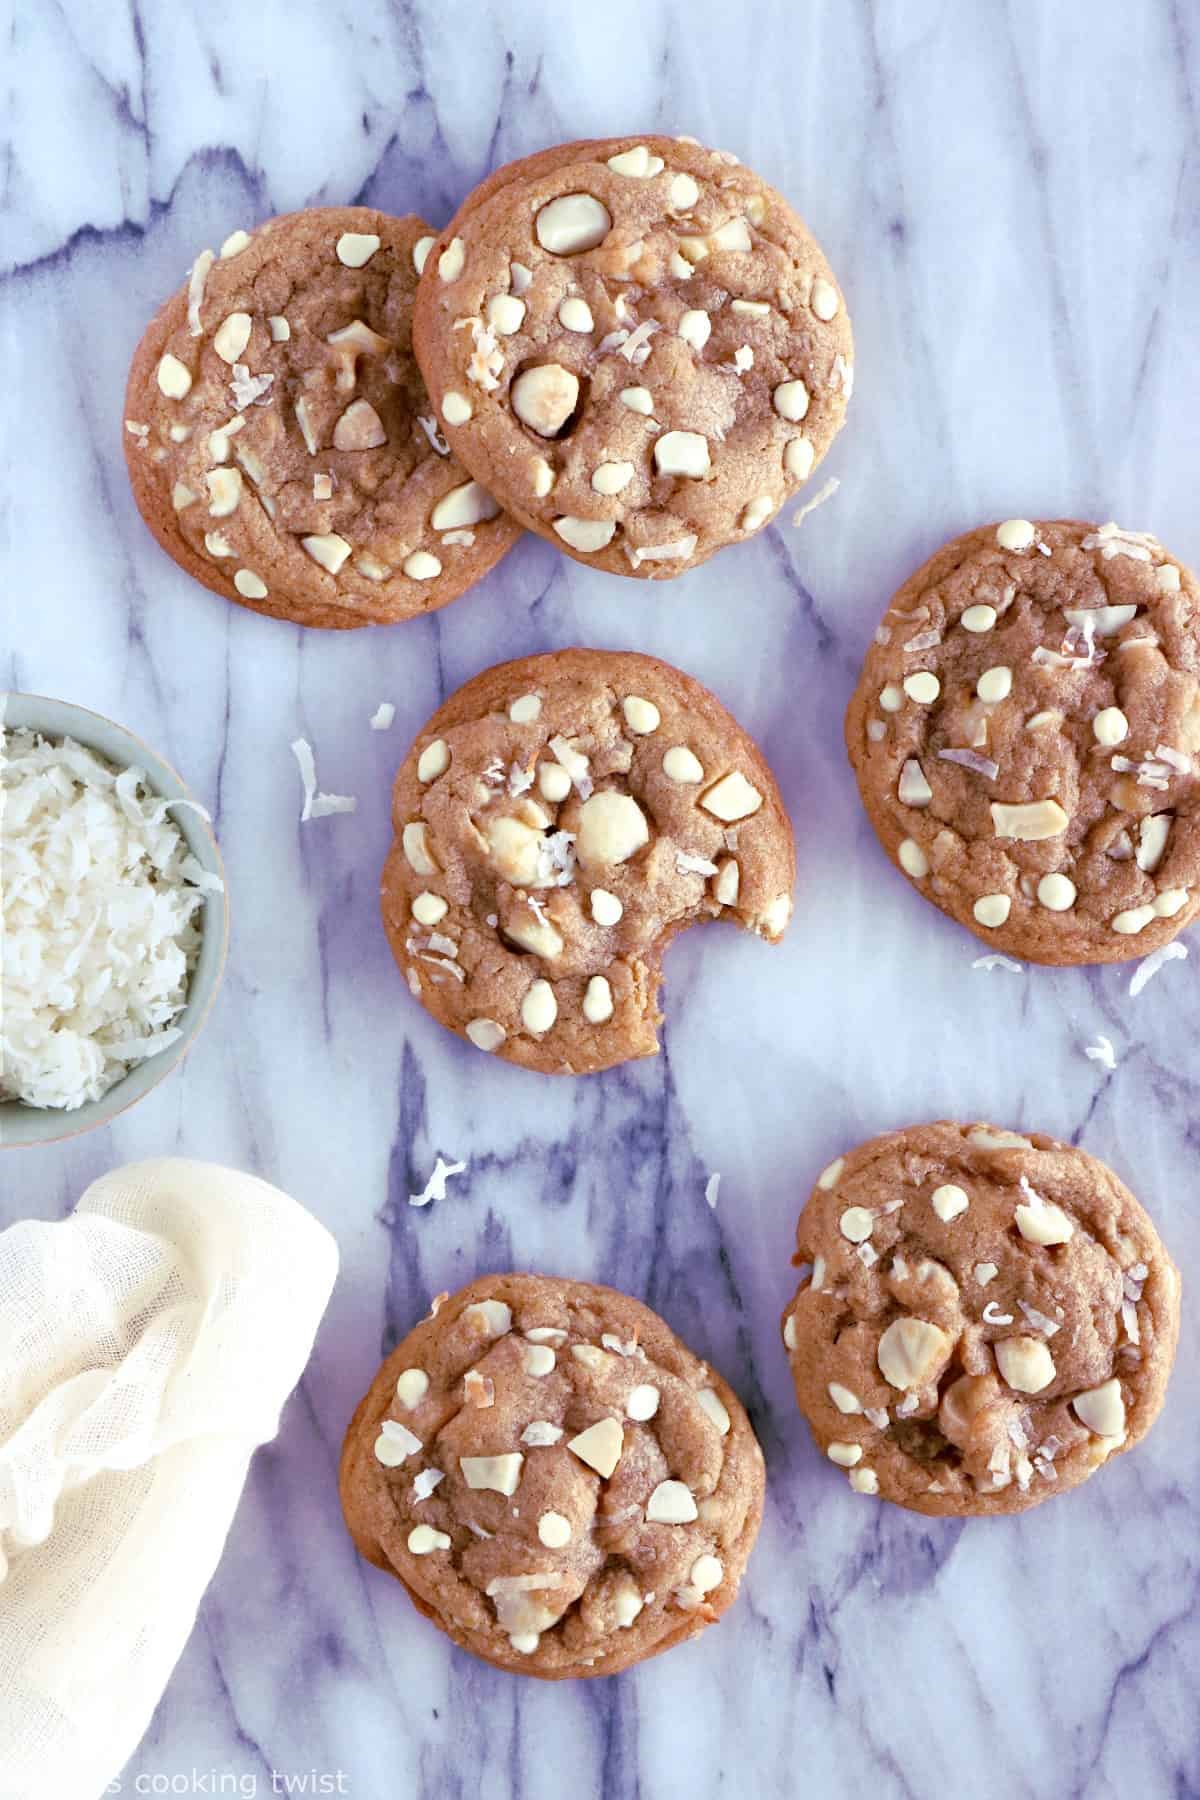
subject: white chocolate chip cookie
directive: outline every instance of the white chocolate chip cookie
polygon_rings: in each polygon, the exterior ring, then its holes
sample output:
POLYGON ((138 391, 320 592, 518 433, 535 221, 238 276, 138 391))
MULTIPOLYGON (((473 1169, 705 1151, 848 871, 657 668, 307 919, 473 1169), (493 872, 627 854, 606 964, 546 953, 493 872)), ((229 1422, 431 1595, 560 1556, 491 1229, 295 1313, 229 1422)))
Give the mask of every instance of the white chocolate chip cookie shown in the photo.
POLYGON ((1150 1428, 1162 1404, 1179 1334, 1179 1275, 1145 1211, 1110 1169, 1080 1150, 1047 1137, 941 1122, 890 1133, 846 1153, 819 1178, 797 1226, 797 1260, 806 1270, 781 1326, 799 1404, 823 1453, 849 1471, 851 1487, 931 1515, 984 1515, 1024 1510, 1087 1479, 1115 1451, 1133 1447, 1150 1428))
POLYGON ((449 452, 412 353, 412 309, 426 228, 417 217, 396 218, 364 208, 325 208, 278 217, 228 241, 219 258, 206 251, 196 259, 189 282, 156 315, 134 355, 126 398, 127 419, 143 429, 123 434, 137 507, 167 553, 207 587, 252 609, 307 625, 342 628, 401 620, 445 605, 479 580, 513 544, 519 530, 449 452))
POLYGON ((659 1317, 639 1302, 610 1289, 547 1276, 511 1274, 483 1278, 438 1304, 387 1359, 353 1418, 344 1443, 340 1477, 342 1505, 354 1543, 368 1560, 400 1579, 418 1608, 463 1648, 508 1670, 547 1679, 609 1675, 694 1636, 732 1605, 760 1524, 764 1484, 763 1459, 744 1410, 728 1385, 690 1352, 659 1317))
POLYGON ((650 137, 578 142, 550 149, 498 170, 470 195, 426 262, 413 327, 417 355, 455 453, 513 516, 583 562, 648 580, 672 577, 764 526, 822 458, 845 417, 852 379, 852 337, 844 302, 821 251, 788 203, 734 158, 685 140, 650 137))
POLYGON ((1200 913, 1200 584, 1151 537, 1108 525, 1010 520, 978 529, 944 547, 900 589, 883 618, 846 716, 846 739, 866 809, 886 850, 923 895, 997 950, 1044 964, 1087 964, 1141 957, 1166 945, 1200 913))
POLYGON ((396 777, 393 798, 394 843, 382 877, 382 909, 389 940, 412 992, 439 1021, 484 1051, 542 1072, 583 1074, 656 1052, 662 954, 676 933, 698 919, 725 917, 771 941, 780 937, 791 913, 794 870, 792 832, 774 779, 758 748, 709 691, 653 657, 572 648, 491 668, 454 693, 420 734, 396 777))

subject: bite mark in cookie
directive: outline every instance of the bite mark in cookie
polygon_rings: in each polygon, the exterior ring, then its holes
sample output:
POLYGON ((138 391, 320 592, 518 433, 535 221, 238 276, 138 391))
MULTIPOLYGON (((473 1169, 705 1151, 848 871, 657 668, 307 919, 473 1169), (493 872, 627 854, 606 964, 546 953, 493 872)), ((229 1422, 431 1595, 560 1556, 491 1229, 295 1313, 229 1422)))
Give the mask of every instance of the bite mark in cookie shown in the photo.
POLYGON ((472 194, 439 240, 440 256, 425 263, 414 332, 418 355, 455 452, 513 515, 576 556, 612 572, 652 579, 671 577, 762 527, 819 462, 843 421, 850 393, 852 340, 844 303, 819 247, 787 202, 735 159, 682 139, 603 139, 564 145, 500 169, 472 194))
POLYGON ((1041 963, 1092 963, 1142 956, 1167 944, 1200 910, 1200 585, 1151 537, 1109 525, 1011 520, 967 534, 939 551, 896 595, 878 631, 847 714, 846 739, 865 807, 885 848, 925 896, 998 949, 1041 963))
POLYGON ((779 938, 791 913, 794 861, 791 831, 774 779, 759 750, 710 692, 671 666, 639 655, 574 649, 499 666, 473 679, 444 705, 421 733, 396 778, 392 807, 396 838, 382 877, 382 909, 389 940, 413 994, 439 1020, 483 1050, 544 1072, 589 1073, 656 1050, 661 955, 674 934, 699 918, 727 916, 767 939, 779 938))
POLYGON ((458 1644, 500 1667, 549 1679, 614 1673, 700 1632, 732 1604, 761 1519, 764 1479, 762 1455, 737 1397, 647 1307, 612 1290, 545 1276, 504 1275, 480 1280, 440 1303, 387 1360, 349 1426, 339 1482, 347 1524, 362 1555, 401 1579, 417 1606, 458 1644))
POLYGON ((1162 1406, 1179 1331, 1179 1277, 1147 1214, 1110 1169, 1085 1153, 1046 1137, 943 1122, 890 1133, 840 1157, 819 1179, 797 1225, 797 1261, 808 1269, 782 1323, 798 1402, 826 1456, 848 1470, 853 1487, 925 1513, 963 1515, 1020 1511, 1084 1481, 1115 1452, 1139 1442, 1162 1406))
POLYGON ((171 556, 206 586, 255 609, 311 626, 346 627, 399 620, 445 605, 482 577, 514 542, 519 530, 448 452, 412 354, 411 331, 419 245, 427 229, 415 218, 394 219, 365 208, 327 208, 283 216, 228 240, 219 258, 202 251, 188 281, 152 321, 134 357, 127 394, 126 453, 135 499, 148 525, 171 556))

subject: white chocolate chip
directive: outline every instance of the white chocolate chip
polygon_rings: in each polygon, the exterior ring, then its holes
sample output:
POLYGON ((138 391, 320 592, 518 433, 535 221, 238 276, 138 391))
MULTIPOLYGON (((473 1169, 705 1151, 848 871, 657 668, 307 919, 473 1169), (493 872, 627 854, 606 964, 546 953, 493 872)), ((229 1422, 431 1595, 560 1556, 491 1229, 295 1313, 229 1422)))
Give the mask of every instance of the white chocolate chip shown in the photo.
POLYGON ((557 1000, 551 984, 543 978, 534 981, 522 1000, 521 1009, 522 1022, 527 1030, 534 1035, 543 1034, 553 1026, 558 1014, 557 1000))
POLYGON ((748 253, 753 247, 749 229, 744 218, 739 217, 727 221, 710 235, 710 242, 713 248, 725 251, 748 253))
POLYGON ((917 807, 926 807, 932 799, 932 791, 919 762, 911 757, 903 765, 899 779, 897 792, 899 801, 905 805, 917 807))
POLYGON ((908 697, 916 703, 924 705, 932 704, 939 696, 941 688, 939 679, 929 671, 919 671, 904 677, 903 688, 908 697))
POLYGON ((512 335, 519 331, 524 321, 527 309, 524 301, 510 294, 497 294, 489 301, 487 313, 489 323, 495 332, 503 336, 512 335))
POLYGON ((221 260, 228 260, 235 256, 248 247, 251 241, 251 235, 242 229, 237 229, 225 239, 220 248, 219 255, 221 260))
POLYGON ((562 802, 571 791, 572 783, 568 772, 555 763, 545 763, 539 766, 538 777, 538 788, 544 798, 554 804, 562 802))
POLYGON ((465 265, 465 247, 461 237, 455 236, 440 255, 438 261, 438 273, 441 280, 448 283, 458 279, 465 265))
POLYGON ((400 1422, 385 1418, 381 1423, 380 1435, 375 1445, 375 1456, 384 1467, 399 1467, 407 1458, 420 1452, 423 1447, 421 1440, 400 1422))
POLYGON ((610 1478, 617 1466, 623 1450, 623 1428, 618 1420, 606 1416, 567 1442, 567 1449, 605 1479, 610 1478))
POLYGON ((407 1548, 413 1555, 425 1555, 435 1551, 450 1549, 452 1540, 449 1535, 424 1524, 414 1526, 407 1538, 407 1548))
POLYGON ((738 862, 733 859, 728 859, 719 866, 714 886, 714 896, 719 905, 732 907, 737 903, 740 886, 740 870, 738 862))
POLYGON ((313 560, 335 576, 351 553, 352 546, 338 534, 310 535, 301 539, 301 546, 313 560))
POLYGON ((406 858, 414 872, 422 876, 430 876, 439 872, 429 847, 429 833, 427 824, 418 821, 405 824, 402 834, 402 847, 406 858))
POLYGON ((819 320, 827 322, 835 317, 839 309, 839 298, 836 289, 824 278, 818 277, 813 282, 810 297, 810 307, 819 320))
POLYGON ((902 690, 894 684, 888 684, 880 691, 879 704, 883 711, 893 713, 901 710, 903 703, 903 697, 902 690))
POLYGON ((473 480, 448 490, 434 508, 430 520, 433 530, 438 532, 481 524, 498 516, 501 509, 488 491, 473 480))
POLYGON ((548 461, 542 457, 533 457, 530 464, 532 483, 535 497, 544 498, 551 492, 555 481, 554 471, 548 461))
POLYGON ((591 795, 580 807, 575 851, 579 862, 585 868, 605 867, 625 862, 649 841, 649 828, 644 814, 633 797, 610 790, 604 790, 591 795))
POLYGON ((645 1516, 648 1522, 670 1524, 688 1524, 698 1517, 695 1499, 689 1488, 681 1481, 668 1479, 658 1484, 648 1499, 645 1516))
POLYGON ((878 1476, 872 1468, 859 1466, 851 1470, 848 1477, 849 1484, 854 1491, 867 1495, 876 1495, 879 1490, 878 1476))
POLYGON ((763 317, 768 316, 772 309, 768 302, 752 301, 736 298, 731 301, 731 310, 744 316, 763 317))
POLYGON ((432 235, 422 235, 415 243, 412 250, 412 260, 415 271, 418 275, 422 274, 429 254, 437 239, 432 235))
POLYGON ((336 252, 339 261, 348 268, 359 268, 366 264, 380 247, 381 239, 376 234, 345 232, 337 239, 336 252))
POLYGON ((608 159, 607 166, 614 172, 631 178, 646 179, 660 173, 665 166, 662 158, 649 152, 645 145, 639 145, 608 159))
POLYGON ((609 520, 592 520, 568 515, 554 521, 553 527, 557 535, 572 548, 583 553, 591 553, 604 548, 611 542, 616 530, 616 522, 609 520))
POLYGON ((184 510, 195 502, 198 497, 191 489, 181 482, 176 482, 172 489, 171 500, 173 509, 178 512, 184 510))
POLYGON ((512 1320, 511 1308, 504 1302, 489 1298, 469 1305, 464 1311, 463 1318, 471 1321, 472 1326, 486 1336, 494 1338, 504 1336, 511 1330, 512 1320))
POLYGON ((1045 874, 1039 881, 1036 890, 1039 903, 1049 910, 1056 912, 1064 912, 1070 909, 1074 904, 1077 892, 1075 885, 1068 877, 1056 872, 1045 874))
POLYGON ((797 378, 776 386, 773 392, 773 405, 777 415, 790 422, 799 422, 805 417, 809 409, 809 395, 805 383, 797 378))
POLYGON ((697 785, 704 780, 704 770, 699 760, 691 750, 684 746, 674 746, 665 753, 662 764, 664 774, 671 780, 682 785, 697 785))
POLYGON ((562 195, 541 208, 535 222, 536 237, 542 248, 554 255, 572 255, 594 248, 602 243, 611 228, 612 220, 607 208, 596 198, 585 192, 562 195))
POLYGON ((1123 911, 1115 916, 1111 922, 1111 929, 1122 935, 1137 935, 1155 918, 1155 909, 1153 905, 1144 905, 1123 911))
POLYGON ((594 319, 590 308, 586 301, 577 296, 568 296, 561 301, 557 313, 558 322, 568 331, 578 334, 589 334, 594 328, 594 319))
POLYGON ((1187 904, 1189 897, 1188 889, 1183 888, 1166 889, 1159 894, 1154 903, 1154 912, 1157 917, 1175 917, 1187 904))
POLYGON ((976 689, 979 699, 987 704, 997 703, 1008 697, 1012 688, 1012 671, 1008 666, 998 665, 986 670, 980 675, 976 689))
POLYGON ((590 978, 582 1004, 583 1017, 591 1024, 601 1024, 608 1021, 613 1015, 614 1007, 610 982, 603 976, 597 975, 590 978))
POLYGON ((929 862, 924 852, 913 838, 905 838, 899 845, 897 853, 900 864, 905 873, 914 879, 921 880, 929 873, 929 862))
POLYGON ((657 730, 661 722, 660 711, 654 703, 642 697, 632 695, 625 698, 622 704, 622 712, 628 728, 637 735, 651 735, 657 730))
POLYGON ((960 622, 964 629, 971 633, 980 634, 990 631, 995 625, 997 617, 996 609, 988 604, 976 604, 966 609, 962 615, 960 622))
POLYGON ((339 418, 334 428, 333 443, 336 449, 346 451, 360 451, 381 446, 387 442, 387 434, 376 410, 366 400, 360 399, 353 402, 339 418))
POLYGON ((632 1389, 625 1403, 625 1413, 630 1420, 636 1422, 645 1422, 654 1417, 658 1411, 660 1400, 660 1393, 658 1388, 650 1384, 640 1384, 632 1389))
POLYGON ((571 1522, 561 1513, 552 1510, 541 1514, 538 1523, 538 1537, 542 1544, 551 1549, 561 1548, 570 1541, 572 1534, 571 1522))
POLYGON ((473 410, 471 401, 463 394, 456 390, 450 390, 443 396, 442 407, 442 415, 446 422, 452 425, 464 424, 472 418, 473 410))
POLYGON ((601 888, 594 888, 591 894, 590 903, 593 920, 603 927, 610 927, 618 923, 623 914, 623 905, 617 896, 601 888))
POLYGON ((815 458, 814 446, 806 436, 799 435, 788 440, 784 452, 784 469, 793 480, 804 481, 811 472, 815 458))
POLYGON ((424 1398, 430 1387, 429 1378, 425 1371, 419 1368, 410 1368, 403 1371, 397 1380, 395 1392, 397 1400, 408 1410, 414 1409, 424 1398))
POLYGON ((788 1314, 784 1322, 782 1335, 785 1346, 789 1351, 795 1350, 797 1346, 797 1328, 795 1314, 788 1314))
POLYGON ((816 1186, 823 1191, 831 1191, 836 1187, 845 1166, 845 1157, 838 1157, 823 1169, 817 1180, 816 1186))
POLYGON ((408 556, 402 564, 402 572, 411 579, 421 581, 436 579, 442 572, 443 566, 439 559, 428 552, 419 550, 408 556))
POLYGON ((759 810, 763 802, 763 795, 739 772, 733 771, 719 781, 701 797, 699 803, 702 808, 725 823, 733 823, 751 816, 759 810))
POLYGON ((1119 1379, 1113 1378, 1094 1389, 1083 1392, 1072 1401, 1072 1408, 1083 1424, 1091 1431, 1100 1436, 1118 1438, 1124 1437, 1126 1425, 1125 1410, 1119 1379))
POLYGON ((1128 734, 1129 728, 1128 719, 1122 710, 1114 705, 1103 709, 1094 716, 1092 723, 1093 734, 1098 742, 1107 747, 1113 747, 1124 741, 1128 734))
POLYGON ((252 327, 252 317, 246 312, 234 312, 226 317, 215 333, 213 340, 213 347, 219 357, 231 366, 242 359, 251 335, 252 327))
POLYGON ((846 1416, 863 1413, 863 1404, 857 1395, 843 1384, 836 1382, 829 1382, 827 1390, 830 1398, 839 1411, 846 1416))
POLYGON ((840 1232, 851 1242, 857 1244, 864 1242, 870 1237, 873 1230, 874 1218, 869 1210, 861 1206, 851 1206, 842 1213, 839 1222, 840 1232))
POLYGON ((894 1320, 881 1335, 877 1351, 877 1361, 881 1372, 892 1387, 905 1391, 922 1387, 944 1368, 953 1342, 943 1330, 926 1320, 906 1315, 894 1320))
POLYGON ((1033 1394, 1039 1393, 1053 1381, 1057 1372, 1049 1350, 1043 1341, 1027 1336, 1018 1336, 998 1341, 994 1346, 995 1356, 1001 1375, 1008 1386, 1018 1392, 1033 1394))
POLYGON ((632 1625, 643 1609, 644 1601, 631 1582, 618 1590, 614 1598, 614 1614, 618 1628, 625 1629, 632 1625))
POLYGON ((618 396, 621 403, 628 409, 644 416, 651 416, 653 411, 653 399, 649 389, 641 386, 635 386, 622 389, 618 396))
POLYGON ((969 1195, 962 1187, 955 1184, 944 1184, 937 1187, 931 1195, 931 1204, 938 1217, 944 1222, 948 1223, 969 1209, 969 1195))
POLYGON ((468 1488, 477 1491, 495 1491, 509 1498, 515 1493, 520 1480, 524 1458, 521 1453, 511 1452, 496 1455, 464 1457, 459 1458, 461 1472, 468 1488))
POLYGON ((217 532, 207 532, 204 539, 205 547, 209 554, 215 558, 222 558, 234 555, 233 548, 225 537, 217 532))
POLYGON ((986 1287, 995 1277, 998 1273, 998 1265, 990 1262, 980 1262, 974 1266, 974 1276, 979 1285, 986 1287))
POLYGON ((701 478, 710 471, 709 445, 703 434, 687 431, 672 430, 661 435, 654 444, 654 461, 660 474, 695 479, 701 478))
POLYGON ((481 1017, 469 1021, 466 1027, 466 1034, 476 1048, 489 1053, 496 1051, 503 1042, 507 1034, 499 1024, 491 1019, 481 1017))
POLYGON ((209 514, 214 517, 228 516, 236 511, 242 496, 243 478, 240 470, 220 469, 208 471, 205 478, 209 493, 209 514))
POLYGON ((439 924, 449 910, 448 903, 441 897, 427 891, 416 896, 412 903, 412 915, 419 924, 429 927, 439 924))
POLYGON ((699 186, 692 176, 686 173, 675 173, 672 178, 670 186, 670 208, 676 212, 688 212, 697 204, 700 193, 699 186))
POLYGON ((731 1428, 731 1421, 727 1409, 716 1391, 709 1386, 698 1391, 696 1397, 699 1405, 715 1426, 720 1436, 726 1436, 731 1428))
POLYGON ((1040 841, 1062 834, 1067 828, 1070 821, 1062 806, 1054 799, 1017 804, 989 803, 996 838, 1028 841, 1040 841))
POLYGON ((540 834, 521 820, 504 815, 488 820, 486 830, 489 852, 503 878, 518 886, 536 885, 539 865, 540 834))
POLYGON ((711 335, 712 325, 709 314, 702 309, 693 308, 685 311, 681 317, 677 329, 678 336, 697 352, 702 352, 711 335))
POLYGON ((1045 1201, 1025 1183, 1027 1202, 1016 1205, 1014 1219, 1018 1232, 1026 1241, 1043 1246, 1068 1242, 1075 1232, 1073 1223, 1062 1209, 1054 1203, 1045 1201))
POLYGON ((417 767, 418 779, 423 783, 428 783, 438 778, 450 766, 451 753, 444 739, 439 738, 434 740, 421 752, 417 767))
POLYGON ((607 461, 598 465, 591 478, 591 486, 596 492, 609 496, 619 493, 632 481, 635 471, 633 463, 626 461, 607 461))
POLYGON ((754 532, 760 529, 771 516, 775 505, 773 498, 769 495, 760 495, 746 505, 739 520, 739 529, 748 532, 754 532))
POLYGON ((1027 550, 1033 545, 1036 534, 1035 527, 1030 521, 1022 519, 1011 519, 1001 523, 996 530, 996 540, 998 545, 1005 550, 1016 552, 1027 550))
POLYGON ((1011 908, 1011 899, 1007 894, 998 893, 982 896, 976 900, 973 907, 973 914, 977 922, 988 928, 993 929, 1003 925, 1008 919, 1011 908))
POLYGON ((829 1459, 840 1466, 848 1468, 852 1467, 861 1460, 863 1453, 862 1446, 854 1443, 834 1441, 828 1445, 826 1453, 829 1459))
POLYGON ((692 1566, 689 1576, 689 1585, 700 1594, 705 1595, 719 1587, 724 1577, 724 1569, 720 1559, 710 1554, 704 1554, 692 1566))
POLYGON ((159 361, 156 373, 157 385, 164 396, 177 400, 184 398, 192 387, 192 375, 183 363, 171 353, 165 353, 159 361))
POLYGON ((244 568, 236 571, 233 578, 234 587, 246 598, 259 599, 266 597, 268 593, 268 586, 256 572, 244 568))

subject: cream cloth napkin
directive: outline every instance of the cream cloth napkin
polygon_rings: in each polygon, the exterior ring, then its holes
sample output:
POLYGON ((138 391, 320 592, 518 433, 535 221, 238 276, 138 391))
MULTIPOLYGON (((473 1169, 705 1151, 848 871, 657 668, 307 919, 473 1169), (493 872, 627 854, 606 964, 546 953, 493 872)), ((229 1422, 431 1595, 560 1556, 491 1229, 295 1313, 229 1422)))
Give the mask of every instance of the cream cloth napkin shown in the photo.
POLYGON ((4 1800, 94 1800, 123 1766, 138 1744, 193 1625, 201 1597, 221 1554, 254 1448, 276 1435, 282 1405, 303 1372, 337 1273, 337 1250, 330 1233, 288 1196, 255 1177, 199 1162, 165 1158, 117 1170, 91 1185, 65 1223, 21 1223, 0 1234, 0 1793, 4 1800))

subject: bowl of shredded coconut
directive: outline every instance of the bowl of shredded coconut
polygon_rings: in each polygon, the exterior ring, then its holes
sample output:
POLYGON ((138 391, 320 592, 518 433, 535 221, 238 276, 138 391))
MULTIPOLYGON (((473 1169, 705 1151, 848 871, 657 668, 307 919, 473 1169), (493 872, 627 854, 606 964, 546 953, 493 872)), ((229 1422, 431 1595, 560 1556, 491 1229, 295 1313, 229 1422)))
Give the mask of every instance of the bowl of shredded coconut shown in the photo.
POLYGON ((223 971, 228 934, 228 912, 221 860, 208 815, 169 765, 120 725, 71 704, 30 694, 0 694, 0 1147, 55 1141, 104 1123, 147 1093, 181 1060, 203 1022, 223 971))

